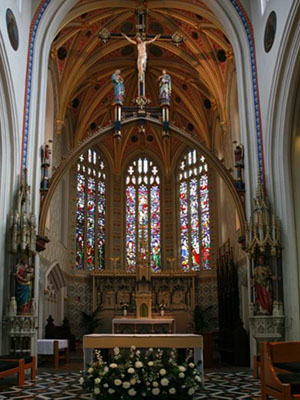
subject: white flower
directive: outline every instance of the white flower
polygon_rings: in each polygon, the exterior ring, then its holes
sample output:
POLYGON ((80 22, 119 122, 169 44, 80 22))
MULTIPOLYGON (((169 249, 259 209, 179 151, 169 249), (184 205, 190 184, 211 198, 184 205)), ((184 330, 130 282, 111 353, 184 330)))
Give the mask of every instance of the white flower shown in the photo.
POLYGON ((104 372, 106 373, 110 370, 109 369, 106 365, 104 368, 104 372))
POLYGON ((113 369, 113 368, 117 368, 117 364, 116 363, 112 363, 108 366, 113 369))
POLYGON ((137 379, 134 378, 130 379, 130 381, 131 385, 135 385, 137 381, 135 380, 137 379))
POLYGON ((92 374, 94 370, 91 366, 88 370, 88 373, 91 374, 92 374))
POLYGON ((146 397, 146 392, 143 392, 141 393, 143 397, 146 397))
POLYGON ((153 388, 152 391, 153 396, 154 395, 158 395, 160 393, 160 389, 158 388, 153 388))
POLYGON ((150 383, 148 382, 146 382, 146 386, 150 386, 150 383))
POLYGON ((111 388, 109 388, 108 391, 109 394, 111 394, 115 393, 115 390, 111 388))
POLYGON ((114 382, 114 383, 116 386, 120 386, 122 383, 123 382, 119 379, 115 379, 114 382))
POLYGON ((134 368, 130 367, 127 371, 129 374, 133 374, 135 372, 134 368))
POLYGON ((135 396, 136 395, 136 391, 132 388, 128 391, 128 394, 131 396, 135 396))
POLYGON ((188 391, 188 395, 192 396, 195 392, 194 388, 190 388, 188 391))
POLYGON ((175 394, 176 393, 176 389, 174 388, 170 388, 169 391, 170 394, 175 394))
POLYGON ((180 366, 178 367, 180 371, 185 372, 186 370, 187 369, 183 366, 180 366))
POLYGON ((126 381, 124 382, 123 382, 122 386, 124 389, 128 389, 130 386, 130 382, 126 381))
POLYGON ((169 380, 167 378, 163 378, 162 380, 161 378, 161 385, 163 386, 167 386, 169 384, 169 380))
POLYGON ((130 350, 132 351, 132 352, 136 350, 136 346, 132 345, 130 350))
POLYGON ((94 390, 95 395, 96 394, 99 394, 100 392, 100 390, 97 386, 94 390))
POLYGON ((159 374, 163 376, 166 375, 166 370, 162 368, 163 369, 160 369, 159 373, 161 373, 159 374))
POLYGON ((96 378, 94 382, 95 382, 96 385, 100 384, 101 380, 100 378, 96 378))
POLYGON ((185 376, 186 375, 182 372, 180 372, 179 375, 180 378, 184 378, 185 376))
POLYGON ((142 382, 138 379, 137 382, 139 384, 142 382))
POLYGON ((152 384, 154 387, 158 387, 159 385, 157 381, 153 381, 152 384))
POLYGON ((197 376, 196 374, 195 379, 197 382, 201 382, 201 378, 198 374, 197 376))
POLYGON ((195 364, 191 362, 187 365, 191 368, 194 368, 195 366, 195 364))
POLYGON ((143 363, 140 361, 136 361, 135 366, 137 368, 142 368, 143 367, 143 363))
POLYGON ((79 380, 79 383, 82 385, 84 381, 84 379, 82 376, 79 380))
POLYGON ((108 388, 110 386, 106 383, 104 384, 103 385, 104 388, 108 388))
POLYGON ((117 347, 116 346, 113 350, 113 351, 115 355, 119 355, 120 351, 121 350, 117 347))
POLYGON ((148 363, 148 367, 149 365, 150 367, 154 365, 153 361, 149 361, 148 363))

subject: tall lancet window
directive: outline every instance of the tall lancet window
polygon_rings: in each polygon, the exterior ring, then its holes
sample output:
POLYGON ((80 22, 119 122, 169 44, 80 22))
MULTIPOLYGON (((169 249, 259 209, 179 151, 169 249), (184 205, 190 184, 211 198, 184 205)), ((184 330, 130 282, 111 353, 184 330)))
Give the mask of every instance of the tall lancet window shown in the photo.
POLYGON ((158 168, 153 162, 146 157, 139 157, 130 164, 126 174, 126 267, 129 272, 134 271, 136 266, 137 260, 143 253, 149 261, 150 266, 153 272, 161 271, 161 248, 160 229, 161 225, 160 214, 160 177, 158 168))
POLYGON ((104 269, 105 261, 105 216, 106 194, 106 175, 104 162, 98 153, 94 149, 89 149, 85 154, 80 155, 77 165, 77 188, 76 211, 76 267, 81 270, 100 270, 104 269))
POLYGON ((185 271, 199 271, 201 267, 206 270, 211 268, 210 264, 211 258, 210 216, 208 179, 208 166, 204 157, 199 154, 196 150, 192 150, 185 155, 179 166, 178 177, 179 185, 180 227, 180 254, 182 269, 185 271))

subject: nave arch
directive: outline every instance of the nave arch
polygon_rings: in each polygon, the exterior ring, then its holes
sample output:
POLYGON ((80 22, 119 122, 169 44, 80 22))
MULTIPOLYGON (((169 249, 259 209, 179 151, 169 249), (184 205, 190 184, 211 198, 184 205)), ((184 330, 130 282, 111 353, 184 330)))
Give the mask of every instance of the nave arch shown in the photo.
MULTIPOLYGON (((212 11, 219 20, 232 44, 236 61, 239 109, 241 133, 241 140, 249 157, 245 158, 245 180, 247 191, 245 202, 247 213, 251 208, 251 202, 256 184, 257 157, 256 146, 256 133, 255 117, 252 102, 246 99, 253 98, 252 70, 251 61, 249 57, 249 43, 243 22, 230 1, 224 2, 213 0, 210 5, 212 11)), ((39 160, 36 155, 42 145, 45 122, 46 79, 48 71, 48 62, 50 50, 53 39, 60 28, 64 26, 72 16, 70 10, 78 2, 74 0, 67 0, 62 3, 50 1, 42 17, 38 27, 34 44, 34 54, 32 72, 32 82, 29 129, 29 149, 28 160, 29 180, 36 189, 40 180, 39 160)), ((37 214, 39 210, 39 191, 35 190, 33 203, 37 214)), ((94 8, 100 2, 90 1, 87 6, 94 8)), ((166 2, 170 7, 172 2, 166 2)))
MULTIPOLYGON (((58 167, 52 177, 50 187, 42 203, 41 208, 39 227, 39 233, 43 236, 45 233, 45 225, 48 211, 52 198, 59 183, 66 172, 77 161, 78 157, 88 149, 97 144, 105 136, 114 132, 114 125, 107 126, 109 127, 99 129, 97 132, 89 136, 68 154, 58 167)), ((220 160, 203 144, 183 130, 170 124, 170 132, 190 146, 199 150, 205 157, 210 166, 211 166, 224 181, 231 195, 237 209, 241 228, 241 235, 245 234, 246 222, 244 207, 241 198, 236 189, 235 182, 231 175, 220 160)), ((121 126, 124 128, 129 125, 138 123, 139 119, 135 117, 122 122, 121 126)), ((162 128, 162 123, 154 118, 146 117, 144 121, 162 128)))

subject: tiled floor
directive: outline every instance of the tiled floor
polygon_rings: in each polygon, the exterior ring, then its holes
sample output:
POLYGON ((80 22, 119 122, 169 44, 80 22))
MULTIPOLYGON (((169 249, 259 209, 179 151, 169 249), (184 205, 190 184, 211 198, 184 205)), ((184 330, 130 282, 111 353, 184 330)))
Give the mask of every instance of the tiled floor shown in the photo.
MULTIPOLYGON (((33 381, 27 380, 25 385, 22 389, 15 386, 16 378, 3 381, 0 381, 0 389, 2 382, 2 388, 0 391, 0 400, 9 399, 31 400, 36 399, 44 400, 53 399, 91 399, 90 394, 83 391, 79 383, 80 371, 70 371, 67 366, 58 372, 38 371, 37 381, 33 381)), ((207 399, 256 399, 260 398, 260 384, 259 380, 254 379, 251 372, 224 372, 218 370, 206 373, 205 389, 198 392, 194 400, 207 399)))
MULTIPOLYGON (((23 388, 17 388, 17 376, 15 375, 0 381, 0 400, 8 399, 23 400, 32 400, 37 399, 41 400, 56 399, 64 400, 67 399, 91 399, 90 394, 83 391, 79 383, 79 379, 81 375, 82 363, 82 349, 75 353, 71 354, 71 363, 67 364, 61 364, 59 370, 55 370, 51 362, 40 363, 38 368, 36 381, 31 381, 28 373, 26 382, 23 388)), ((205 379, 205 389, 198 392, 194 400, 207 399, 250 399, 255 400, 260 398, 260 381, 253 378, 252 371, 248 368, 226 367, 216 369, 206 370, 205 379)))

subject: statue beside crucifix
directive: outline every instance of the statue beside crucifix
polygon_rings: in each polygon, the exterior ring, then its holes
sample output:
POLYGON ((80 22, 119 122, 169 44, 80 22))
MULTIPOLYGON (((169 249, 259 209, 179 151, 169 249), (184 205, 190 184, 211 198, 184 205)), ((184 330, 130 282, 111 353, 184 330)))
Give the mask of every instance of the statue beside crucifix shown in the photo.
POLYGON ((146 45, 152 43, 158 39, 158 38, 162 35, 158 34, 153 38, 148 40, 143 41, 141 34, 140 35, 139 31, 133 39, 128 37, 125 33, 121 33, 124 38, 131 43, 137 45, 138 55, 137 63, 138 73, 138 81, 143 83, 144 79, 144 74, 146 70, 147 58, 147 56, 146 45))

